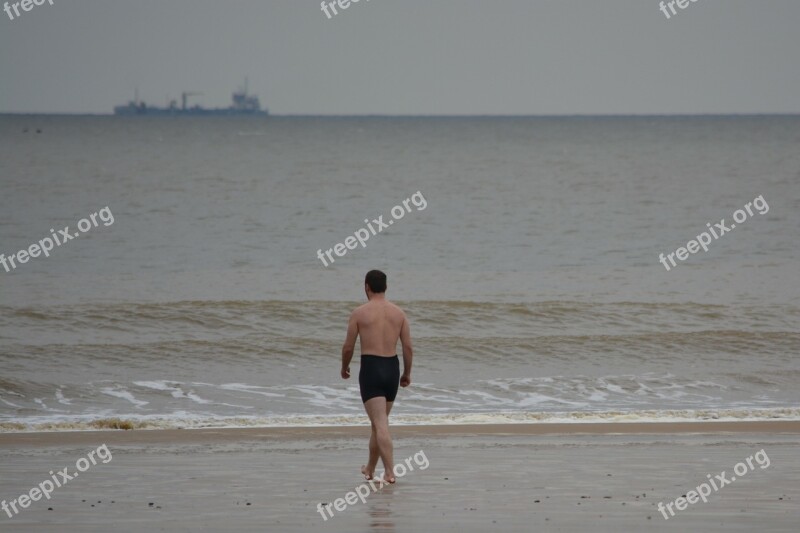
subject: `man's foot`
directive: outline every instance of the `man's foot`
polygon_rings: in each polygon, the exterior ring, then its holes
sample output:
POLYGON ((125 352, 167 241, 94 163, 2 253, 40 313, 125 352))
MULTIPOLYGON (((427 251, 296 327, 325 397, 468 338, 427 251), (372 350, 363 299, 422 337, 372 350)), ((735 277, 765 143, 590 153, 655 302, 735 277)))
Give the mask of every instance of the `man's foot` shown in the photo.
POLYGON ((372 480, 374 476, 374 470, 372 471, 368 470, 367 466, 366 465, 362 465, 361 469, 361 473, 364 475, 366 480, 372 480))

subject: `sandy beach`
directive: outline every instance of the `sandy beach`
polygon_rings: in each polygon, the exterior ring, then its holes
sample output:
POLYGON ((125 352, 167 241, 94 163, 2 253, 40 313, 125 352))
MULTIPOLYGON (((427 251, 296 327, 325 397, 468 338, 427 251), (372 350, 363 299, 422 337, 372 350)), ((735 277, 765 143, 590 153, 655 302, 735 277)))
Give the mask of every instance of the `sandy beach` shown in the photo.
POLYGON ((358 468, 364 461, 365 427, 283 428, 30 433, 0 434, 0 473, 3 499, 9 501, 49 478, 49 470, 74 469, 76 460, 105 443, 113 456, 105 465, 101 461, 53 492, 51 500, 34 502, 12 518, 2 515, 3 531, 317 531, 623 531, 796 531, 800 493, 800 422, 766 421, 639 424, 544 424, 398 427, 394 429, 396 462, 423 451, 430 466, 408 472, 395 486, 385 487, 324 520, 318 510, 318 503, 331 504, 361 483, 358 468), (763 449, 769 460, 767 466, 756 464, 750 472, 665 521, 657 505, 675 500, 716 474, 726 471, 729 479, 735 465, 763 449))

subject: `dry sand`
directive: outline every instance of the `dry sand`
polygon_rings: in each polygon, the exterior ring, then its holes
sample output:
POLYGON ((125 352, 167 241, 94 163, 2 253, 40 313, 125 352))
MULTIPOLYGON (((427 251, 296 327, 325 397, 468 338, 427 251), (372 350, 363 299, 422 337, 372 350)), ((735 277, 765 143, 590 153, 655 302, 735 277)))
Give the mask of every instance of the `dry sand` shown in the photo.
POLYGON ((638 424, 551 424, 394 427, 396 461, 424 450, 430 467, 405 474, 395 486, 384 488, 325 521, 317 511, 317 503, 332 503, 362 482, 357 469, 365 460, 366 428, 279 428, 0 434, 0 499, 12 500, 49 477, 49 470, 75 469, 75 461, 105 442, 114 456, 108 464, 99 463, 54 492, 51 501, 38 501, 12 518, 0 511, 0 531, 271 531, 280 532, 555 531, 630 532, 649 531, 798 531, 800 516, 800 422, 766 421, 638 424), (656 505, 672 501, 724 469, 730 479, 734 466, 763 448, 770 460, 770 467, 756 469, 666 521, 656 505))

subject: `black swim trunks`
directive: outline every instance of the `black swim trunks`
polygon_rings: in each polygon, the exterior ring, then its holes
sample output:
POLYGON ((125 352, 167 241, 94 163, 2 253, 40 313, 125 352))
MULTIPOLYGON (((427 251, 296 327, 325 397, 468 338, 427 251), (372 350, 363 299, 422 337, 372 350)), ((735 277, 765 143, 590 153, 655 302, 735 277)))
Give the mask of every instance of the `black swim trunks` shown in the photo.
POLYGON ((397 394, 400 376, 399 359, 397 355, 390 357, 363 354, 361 358, 359 377, 359 384, 363 403, 372 398, 381 396, 385 397, 387 402, 393 402, 397 394))

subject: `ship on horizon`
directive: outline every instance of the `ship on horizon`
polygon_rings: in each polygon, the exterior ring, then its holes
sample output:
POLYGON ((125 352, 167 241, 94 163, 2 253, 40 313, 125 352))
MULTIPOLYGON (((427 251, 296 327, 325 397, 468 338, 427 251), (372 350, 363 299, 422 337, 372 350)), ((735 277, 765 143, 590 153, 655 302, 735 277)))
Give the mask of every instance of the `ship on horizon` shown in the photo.
POLYGON ((188 106, 188 97, 203 94, 191 91, 185 91, 181 93, 181 103, 180 107, 175 99, 170 100, 166 107, 149 106, 138 98, 138 90, 136 90, 134 100, 129 101, 126 105, 114 106, 114 115, 123 116, 145 115, 162 116, 230 116, 234 115, 265 116, 269 114, 267 109, 262 110, 258 96, 248 94, 248 84, 246 79, 244 86, 232 94, 232 105, 226 108, 205 108, 198 105, 188 106))

